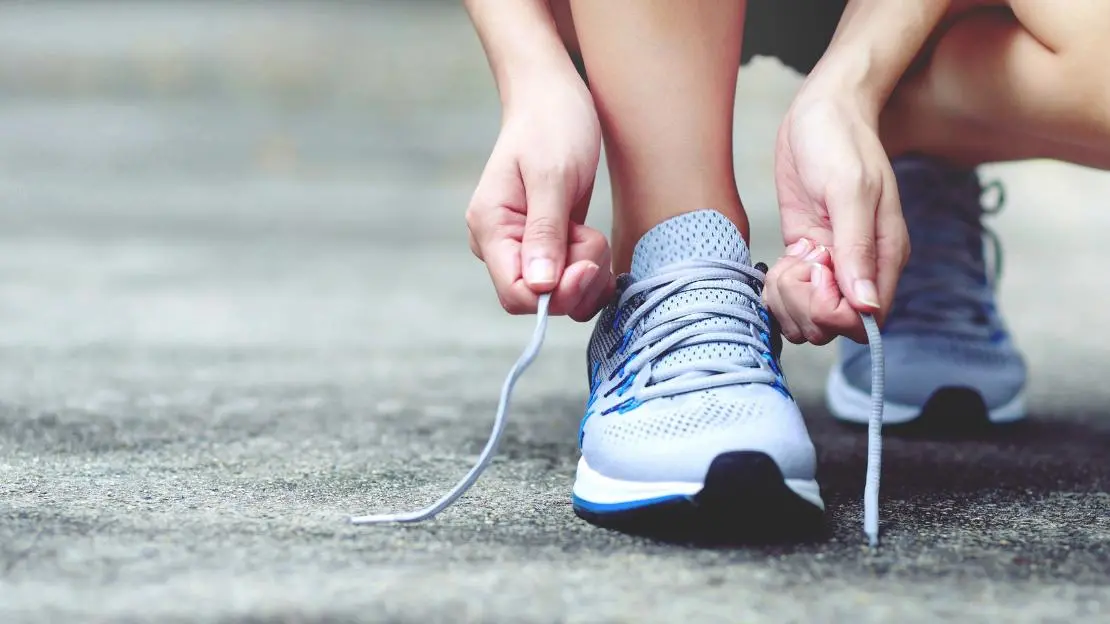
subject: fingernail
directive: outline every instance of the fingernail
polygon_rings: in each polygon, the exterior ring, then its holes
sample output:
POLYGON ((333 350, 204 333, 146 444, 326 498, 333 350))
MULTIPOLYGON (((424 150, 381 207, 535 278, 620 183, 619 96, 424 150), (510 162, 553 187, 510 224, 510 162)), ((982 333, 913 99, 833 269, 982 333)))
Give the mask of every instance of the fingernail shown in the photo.
POLYGON ((596 280, 600 271, 600 267, 596 265, 591 265, 585 269, 579 281, 577 291, 579 295, 583 295, 588 292, 596 280))
POLYGON ((811 282, 815 288, 821 288, 825 286, 826 278, 825 272, 822 265, 818 264, 813 264, 811 270, 811 282))
POLYGON ((880 308, 878 300, 877 291, 874 283, 869 280, 856 280, 854 284, 854 291, 858 300, 864 304, 876 308, 880 308))
POLYGON ((827 248, 823 245, 819 245, 809 253, 809 254, 805 256, 804 260, 809 261, 814 261, 818 259, 826 252, 827 248))
POLYGON ((530 261, 527 267, 526 274, 526 278, 529 284, 534 285, 547 285, 555 282, 555 265, 550 259, 544 258, 537 258, 530 261))
POLYGON ((802 257, 811 249, 811 245, 809 239, 802 238, 791 245, 785 250, 787 255, 795 257, 802 257))

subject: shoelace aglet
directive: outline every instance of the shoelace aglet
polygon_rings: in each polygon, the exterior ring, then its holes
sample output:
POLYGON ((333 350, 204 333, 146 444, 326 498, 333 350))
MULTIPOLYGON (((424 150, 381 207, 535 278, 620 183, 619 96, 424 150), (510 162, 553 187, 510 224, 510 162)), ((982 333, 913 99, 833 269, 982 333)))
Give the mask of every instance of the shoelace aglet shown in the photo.
POLYGON ((872 370, 871 389, 872 409, 868 425, 868 451, 863 505, 864 511, 863 528, 871 548, 877 548, 879 544, 879 492, 881 475, 882 431, 885 374, 881 334, 877 322, 870 314, 861 314, 862 319, 868 339, 872 370))
POLYGON ((348 519, 350 523, 356 525, 395 523, 412 523, 431 519, 448 507, 467 492, 484 472, 494 457, 505 427, 512 391, 518 379, 539 353, 545 337, 549 314, 550 294, 540 295, 538 302, 536 326, 532 338, 506 378, 502 387, 492 432, 476 463, 461 481, 456 484, 448 493, 430 506, 416 511, 384 514, 353 516, 348 519))

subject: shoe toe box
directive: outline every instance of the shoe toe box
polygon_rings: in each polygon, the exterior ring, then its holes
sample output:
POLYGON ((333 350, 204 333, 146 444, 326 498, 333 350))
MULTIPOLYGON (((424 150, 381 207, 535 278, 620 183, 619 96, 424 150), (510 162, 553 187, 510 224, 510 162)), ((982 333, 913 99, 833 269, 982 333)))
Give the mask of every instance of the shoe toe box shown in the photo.
POLYGON ((593 416, 584 424, 582 451, 591 467, 611 478, 636 481, 699 482, 704 479, 711 462, 720 454, 735 451, 753 451, 765 453, 774 460, 787 479, 813 479, 816 471, 815 451, 795 401, 769 386, 753 384, 694 392, 669 398, 654 399, 629 412, 593 416))
MULTIPOLYGON (((885 382, 885 398, 890 403, 915 406, 924 405, 938 390, 946 388, 968 388, 978 392, 988 408, 996 408, 1008 403, 1020 394, 1026 380, 1026 369, 1022 356, 1008 343, 991 343, 930 336, 892 336, 884 336, 885 382)), ((842 346, 841 370, 849 384, 863 392, 871 392, 871 359, 867 346, 853 344, 842 346)))

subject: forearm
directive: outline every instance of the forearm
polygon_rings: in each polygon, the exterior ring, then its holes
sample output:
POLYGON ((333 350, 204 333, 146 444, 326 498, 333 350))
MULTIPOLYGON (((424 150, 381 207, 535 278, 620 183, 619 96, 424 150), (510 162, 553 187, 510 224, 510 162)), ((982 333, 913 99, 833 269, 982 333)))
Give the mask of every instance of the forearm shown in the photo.
POLYGON ((825 54, 810 75, 810 82, 823 83, 842 92, 846 90, 858 98, 872 116, 876 117, 903 75, 921 50, 952 4, 952 0, 849 0, 835 34, 825 54))
POLYGON ((507 106, 513 101, 515 94, 531 85, 537 86, 554 80, 565 79, 581 80, 560 36, 547 0, 463 0, 484 48, 503 104, 507 106))

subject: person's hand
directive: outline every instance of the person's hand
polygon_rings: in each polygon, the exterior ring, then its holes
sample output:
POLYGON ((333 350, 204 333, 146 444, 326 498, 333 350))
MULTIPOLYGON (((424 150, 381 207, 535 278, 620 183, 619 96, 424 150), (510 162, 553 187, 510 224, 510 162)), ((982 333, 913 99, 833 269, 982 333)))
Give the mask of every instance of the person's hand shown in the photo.
POLYGON ((584 225, 600 155, 600 125, 589 92, 577 76, 535 88, 521 87, 505 110, 501 132, 466 213, 472 252, 486 264, 502 307, 511 314, 535 313, 539 294, 552 292, 551 314, 565 314, 581 322, 592 318, 607 302, 614 288, 609 244, 603 234, 584 225))
POLYGON ((831 89, 806 86, 800 92, 779 131, 776 148, 775 175, 786 254, 769 272, 764 297, 788 341, 825 344, 840 334, 861 342, 866 340, 859 312, 872 313, 881 321, 892 304, 896 283, 909 255, 909 242, 892 167, 877 134, 877 111, 831 89))

